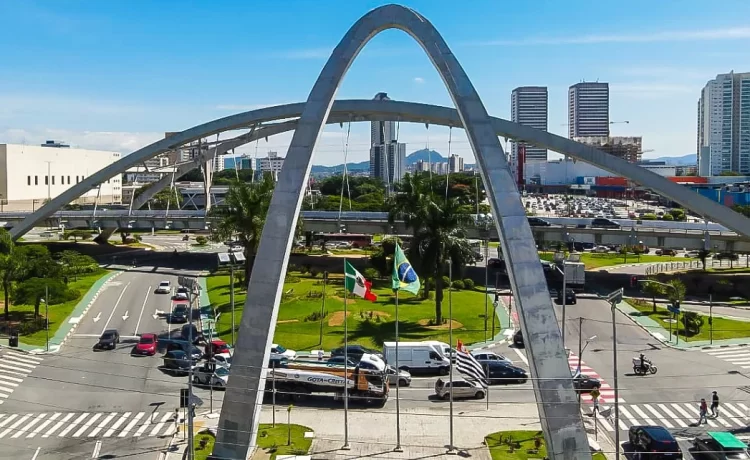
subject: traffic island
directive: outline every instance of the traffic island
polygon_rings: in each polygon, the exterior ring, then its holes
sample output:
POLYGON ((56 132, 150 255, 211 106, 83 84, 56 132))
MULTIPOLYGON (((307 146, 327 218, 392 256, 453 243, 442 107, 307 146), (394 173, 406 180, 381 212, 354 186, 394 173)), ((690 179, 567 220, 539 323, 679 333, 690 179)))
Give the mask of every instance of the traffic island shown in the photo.
MULTIPOLYGON (((527 430, 522 431, 501 431, 489 434, 485 438, 485 443, 493 460, 519 460, 542 459, 547 458, 547 454, 543 431, 527 430)), ((600 452, 593 452, 593 460, 606 460, 606 456, 600 452)))
POLYGON ((194 460, 206 460, 212 452, 215 441, 215 436, 213 432, 209 430, 203 430, 195 436, 193 441, 194 455, 194 460))
POLYGON ((258 429, 257 444, 258 449, 252 459, 268 458, 275 460, 278 456, 297 455, 299 456, 308 454, 313 440, 312 435, 312 429, 305 426, 294 424, 276 424, 275 426, 271 424, 260 424, 258 429))

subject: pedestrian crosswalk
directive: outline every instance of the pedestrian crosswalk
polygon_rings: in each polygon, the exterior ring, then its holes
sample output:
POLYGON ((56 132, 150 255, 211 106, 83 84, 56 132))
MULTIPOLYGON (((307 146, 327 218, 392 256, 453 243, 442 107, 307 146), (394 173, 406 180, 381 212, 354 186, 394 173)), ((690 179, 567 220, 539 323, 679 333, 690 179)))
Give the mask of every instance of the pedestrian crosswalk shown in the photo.
MULTIPOLYGON (((677 429, 698 426, 699 410, 697 401, 689 403, 664 403, 642 404, 619 404, 619 426, 621 430, 628 430, 630 426, 645 425, 660 425, 670 429, 677 429)), ((750 403, 722 403, 719 410, 719 416, 714 418, 709 414, 706 425, 712 429, 723 430, 728 430, 747 427, 750 420, 750 403)), ((614 419, 614 406, 602 406, 599 414, 596 419, 602 428, 608 431, 613 431, 614 419)))
POLYGON ((5 348, 0 351, 0 405, 4 402, 32 371, 39 365, 43 358, 39 356, 24 353, 5 348))
POLYGON ((59 438, 83 439, 90 438, 115 438, 167 436, 171 436, 177 429, 174 412, 87 412, 81 413, 49 412, 47 413, 5 414, 0 413, 0 439, 59 438))
POLYGON ((734 364, 735 364, 744 369, 750 369, 750 346, 732 346, 728 347, 725 347, 709 349, 702 349, 701 351, 714 357, 728 362, 734 364))
MULTIPOLYGON (((575 354, 571 353, 568 358, 570 370, 574 375, 579 369, 579 363, 581 374, 597 379, 601 382, 599 400, 599 404, 614 403, 615 399, 614 389, 593 369, 585 364, 585 362, 580 360, 575 354)), ((581 393, 581 401, 592 403, 592 398, 590 394, 586 393, 581 393)), ((620 403, 626 402, 621 398, 619 398, 620 403)))

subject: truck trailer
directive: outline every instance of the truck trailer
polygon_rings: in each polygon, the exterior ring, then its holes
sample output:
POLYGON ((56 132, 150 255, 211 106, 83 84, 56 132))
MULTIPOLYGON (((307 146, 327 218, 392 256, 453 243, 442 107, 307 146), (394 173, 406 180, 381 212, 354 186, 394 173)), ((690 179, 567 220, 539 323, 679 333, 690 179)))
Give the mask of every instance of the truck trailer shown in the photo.
POLYGON ((383 406, 387 401, 389 389, 385 363, 377 355, 365 354, 357 365, 345 369, 344 365, 313 361, 290 361, 269 369, 266 380, 266 394, 275 394, 277 398, 299 401, 315 394, 332 394, 336 400, 343 400, 345 396, 344 389, 346 385, 350 402, 357 402, 370 405, 383 406))

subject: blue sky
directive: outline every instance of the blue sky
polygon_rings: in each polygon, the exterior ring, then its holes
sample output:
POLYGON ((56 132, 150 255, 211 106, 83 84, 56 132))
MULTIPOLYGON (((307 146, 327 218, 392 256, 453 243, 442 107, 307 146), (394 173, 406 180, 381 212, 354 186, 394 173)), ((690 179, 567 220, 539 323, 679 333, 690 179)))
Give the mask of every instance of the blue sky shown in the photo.
MULTIPOLYGON (((194 2, 130 0, 124 1, 0 1, 0 17, 5 18, 0 34, 0 142, 38 143, 50 137, 88 148, 112 149, 127 153, 160 138, 165 131, 177 131, 226 115, 264 106, 305 100, 331 49, 361 15, 382 3, 369 1, 252 1, 194 2)), ((582 0, 520 2, 431 0, 406 2, 433 22, 461 62, 492 115, 509 118, 511 89, 524 85, 548 85, 550 131, 565 134, 567 86, 582 80, 611 82, 611 119, 631 122, 612 126, 613 135, 643 135, 645 148, 656 151, 646 156, 676 156, 695 152, 696 103, 701 87, 718 73, 750 71, 750 1, 726 0, 719 9, 697 0, 607 2, 582 0)), ((412 39, 400 31, 388 31, 372 39, 350 70, 337 98, 369 98, 383 90, 395 99, 450 105, 450 98, 431 64, 412 39)), ((399 139, 408 143, 407 152, 427 146, 448 153, 448 128, 403 124, 399 139)), ((316 163, 331 164, 343 162, 344 129, 328 126, 318 145, 316 163)), ((368 126, 356 123, 352 128, 348 152, 351 161, 367 159, 368 126)), ((264 155, 269 149, 284 152, 291 136, 282 136, 248 146, 243 151, 264 155)), ((454 129, 451 150, 473 160, 463 132, 454 129)))

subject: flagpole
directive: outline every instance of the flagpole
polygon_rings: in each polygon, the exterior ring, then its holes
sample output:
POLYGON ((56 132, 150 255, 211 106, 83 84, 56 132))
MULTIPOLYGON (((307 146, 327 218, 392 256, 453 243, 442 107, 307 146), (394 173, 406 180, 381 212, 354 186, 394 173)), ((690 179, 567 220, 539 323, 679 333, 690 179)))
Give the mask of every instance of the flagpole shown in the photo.
MULTIPOLYGON (((450 397, 449 431, 450 430, 448 454, 455 454, 454 442, 453 409, 453 353, 449 350, 452 355, 448 357, 450 362, 449 367, 450 397)), ((449 284, 448 288, 449 304, 449 342, 452 350, 453 345, 452 308, 452 292, 451 288, 452 284, 452 260, 449 259, 449 284)))
POLYGON ((396 414, 397 444, 393 452, 403 452, 401 444, 400 421, 400 402, 398 374, 399 372, 399 292, 398 288, 395 292, 395 341, 396 345, 395 350, 395 364, 397 377, 396 386, 396 414))
POLYGON ((348 304, 348 290, 346 284, 346 265, 347 263, 345 258, 344 261, 344 330, 344 380, 344 444, 341 449, 344 450, 350 450, 348 426, 348 376, 348 304))

